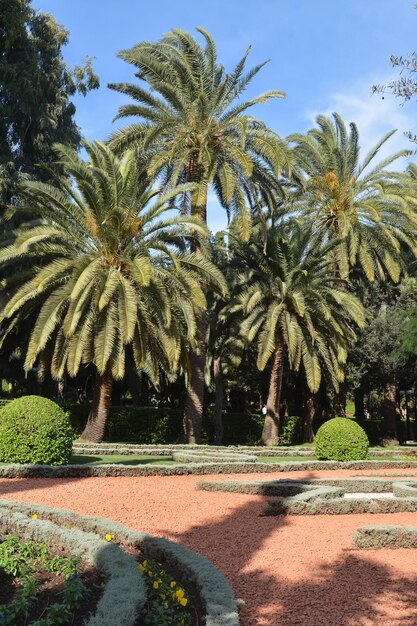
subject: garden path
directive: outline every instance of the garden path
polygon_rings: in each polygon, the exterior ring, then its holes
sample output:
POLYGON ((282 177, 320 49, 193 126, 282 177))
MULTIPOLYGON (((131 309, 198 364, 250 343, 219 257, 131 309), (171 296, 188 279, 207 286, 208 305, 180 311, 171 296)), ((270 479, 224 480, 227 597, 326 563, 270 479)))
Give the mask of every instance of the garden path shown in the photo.
MULTIPOLYGON (((265 501, 264 497, 230 493, 197 491, 195 485, 202 476, 174 476, 166 477, 51 479, 0 479, 0 497, 72 509, 81 514, 98 515, 112 519, 133 528, 175 540, 208 558, 225 574, 236 594, 247 602, 241 612, 242 626, 417 626, 417 551, 403 549, 393 550, 358 550, 352 545, 351 535, 358 526, 374 524, 401 524, 417 526, 417 513, 373 515, 258 517, 265 501)), ((329 476, 350 476, 359 474, 355 471, 322 471, 226 476, 237 480, 254 479, 314 478, 329 476)), ((222 477, 217 475, 204 478, 221 481, 222 477)), ((404 469, 392 470, 389 474, 403 473, 404 469)), ((363 471, 361 476, 379 472, 363 471)))

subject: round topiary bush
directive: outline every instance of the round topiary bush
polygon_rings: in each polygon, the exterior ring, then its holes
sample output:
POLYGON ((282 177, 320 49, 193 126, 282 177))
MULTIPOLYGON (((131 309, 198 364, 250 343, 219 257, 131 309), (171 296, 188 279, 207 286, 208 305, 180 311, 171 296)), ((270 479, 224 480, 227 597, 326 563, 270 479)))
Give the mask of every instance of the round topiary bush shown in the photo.
POLYGON ((0 408, 0 462, 57 465, 61 465, 69 462, 72 451, 73 432, 67 414, 55 403, 49 399, 38 396, 26 396, 15 400, 0 408))
POLYGON ((317 432, 315 440, 315 453, 317 458, 321 460, 349 461, 354 460, 361 460, 367 457, 369 446, 369 440, 364 430, 356 423, 352 420, 347 418, 334 418, 324 423, 317 432))

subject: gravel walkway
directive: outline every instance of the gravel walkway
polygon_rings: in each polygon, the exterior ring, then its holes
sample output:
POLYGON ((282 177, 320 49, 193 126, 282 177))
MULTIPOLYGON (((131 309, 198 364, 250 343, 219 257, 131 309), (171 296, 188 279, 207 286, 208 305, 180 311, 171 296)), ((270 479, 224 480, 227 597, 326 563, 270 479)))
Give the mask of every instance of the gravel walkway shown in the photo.
MULTIPOLYGON (((243 626, 417 626, 417 551, 402 549, 397 550, 361 551, 354 548, 350 537, 357 527, 370 524, 401 524, 417 526, 417 513, 404 513, 379 515, 258 517, 264 502, 264 497, 229 493, 197 491, 194 486, 201 476, 175 476, 167 477, 55 479, 0 479, 0 497, 67 508, 82 514, 99 515, 121 522, 130 527, 173 539, 205 556, 221 569, 233 587, 237 596, 247 602, 241 613, 243 626)), ((308 478, 358 475, 357 471, 322 471, 285 474, 262 474, 261 479, 308 478)), ((240 480, 249 478, 260 479, 260 474, 246 475, 226 476, 240 480)), ((222 480, 217 474, 206 479, 222 480)), ((367 471, 360 475, 370 475, 377 472, 367 471)), ((392 475, 405 470, 391 470, 392 475)))

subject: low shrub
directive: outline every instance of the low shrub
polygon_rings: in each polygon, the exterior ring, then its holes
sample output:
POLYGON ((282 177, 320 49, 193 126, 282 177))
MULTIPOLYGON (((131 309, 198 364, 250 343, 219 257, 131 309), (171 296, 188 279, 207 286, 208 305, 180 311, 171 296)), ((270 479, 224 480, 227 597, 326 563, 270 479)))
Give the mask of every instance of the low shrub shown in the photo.
POLYGON ((51 400, 38 396, 26 396, 14 400, 0 408, 0 462, 15 463, 45 464, 54 466, 68 463, 72 453, 72 443, 74 434, 67 415, 60 407, 51 400))
POLYGON ((317 433, 315 441, 316 447, 316 458, 323 460, 348 461, 361 460, 367 457, 369 446, 369 440, 364 430, 356 423, 353 420, 345 418, 335 418, 330 420, 321 426, 317 433))

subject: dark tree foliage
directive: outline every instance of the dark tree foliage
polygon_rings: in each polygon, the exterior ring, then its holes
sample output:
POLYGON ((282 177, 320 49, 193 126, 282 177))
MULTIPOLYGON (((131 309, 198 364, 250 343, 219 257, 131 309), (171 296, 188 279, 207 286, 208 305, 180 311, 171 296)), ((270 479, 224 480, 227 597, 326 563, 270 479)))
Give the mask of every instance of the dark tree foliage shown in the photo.
POLYGON ((51 15, 33 10, 29 0, 0 0, 0 216, 6 204, 16 200, 15 195, 18 182, 22 175, 41 177, 48 176, 36 167, 40 164, 50 164, 53 160, 52 145, 57 142, 78 148, 81 138, 79 130, 74 120, 75 107, 70 98, 77 92, 84 94, 99 86, 98 78, 94 73, 89 59, 82 65, 69 69, 63 61, 62 49, 68 42, 68 33, 51 15))
POLYGON ((378 392, 382 396, 387 385, 393 384, 402 389, 412 387, 415 379, 415 362, 411 362, 410 347, 408 351, 403 347, 404 341, 404 329, 408 327, 407 320, 411 317, 409 312, 415 301, 417 288, 415 279, 409 278, 404 280, 399 286, 389 285, 385 283, 369 286, 362 295, 368 316, 368 326, 359 334, 356 346, 349 352, 347 379, 349 387, 355 394, 359 392, 363 395, 367 395, 372 391, 378 392))

